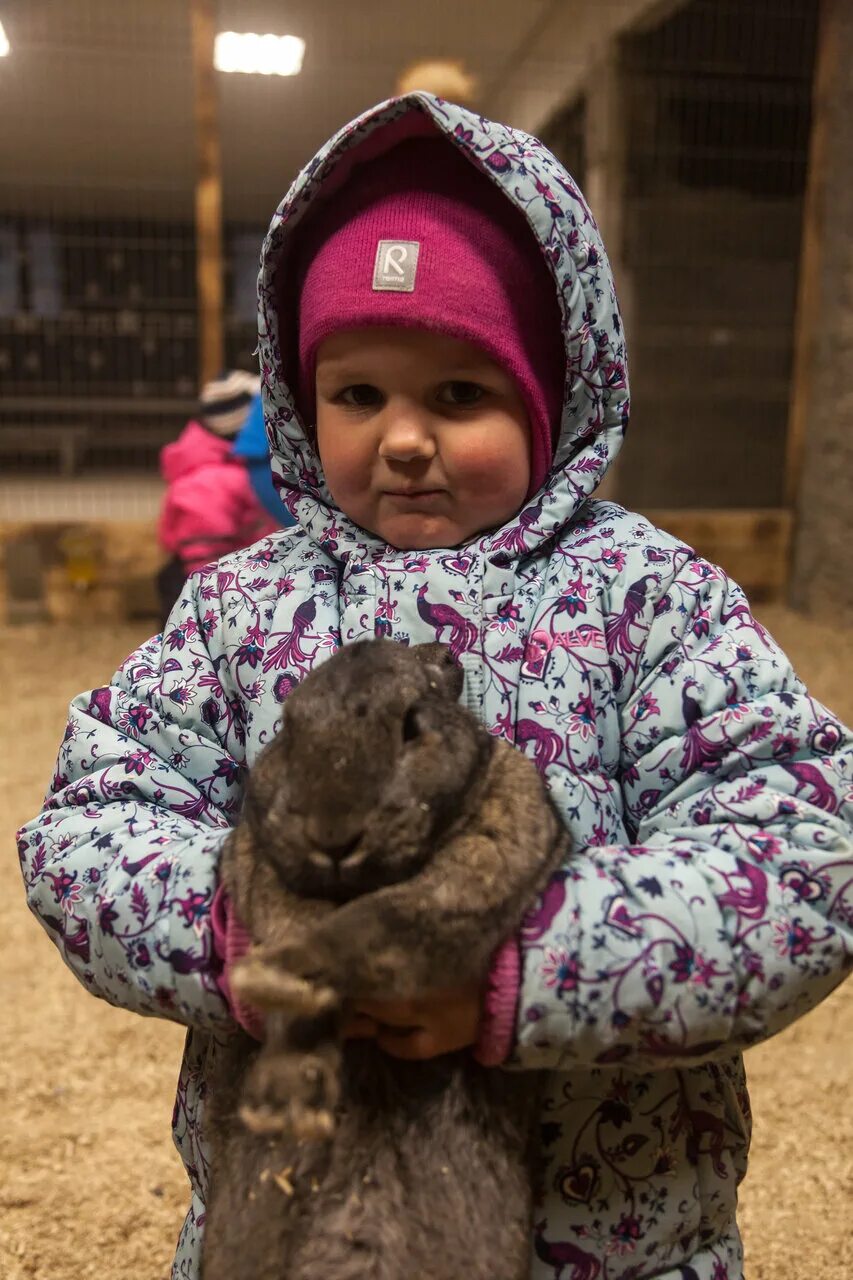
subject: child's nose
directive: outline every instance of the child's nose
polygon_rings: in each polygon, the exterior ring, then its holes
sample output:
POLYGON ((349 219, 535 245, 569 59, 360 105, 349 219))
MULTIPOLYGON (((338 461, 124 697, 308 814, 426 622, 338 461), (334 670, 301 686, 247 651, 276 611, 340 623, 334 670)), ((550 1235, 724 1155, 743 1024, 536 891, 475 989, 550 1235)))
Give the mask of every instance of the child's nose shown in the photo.
POLYGON ((386 408, 386 419, 379 444, 379 455, 387 460, 406 462, 420 460, 428 460, 436 454, 436 447, 428 412, 413 406, 396 407, 390 403, 386 408))

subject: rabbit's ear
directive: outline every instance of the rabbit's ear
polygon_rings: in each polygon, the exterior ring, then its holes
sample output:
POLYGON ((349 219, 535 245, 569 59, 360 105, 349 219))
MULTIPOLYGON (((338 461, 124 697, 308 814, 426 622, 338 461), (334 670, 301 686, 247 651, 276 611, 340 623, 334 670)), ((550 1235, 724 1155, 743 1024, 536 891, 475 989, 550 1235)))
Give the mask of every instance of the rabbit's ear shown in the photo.
POLYGON ((461 697, 464 681, 464 673, 454 658, 448 646, 434 642, 415 646, 410 650, 422 663, 430 679, 436 682, 441 692, 455 701, 461 697))

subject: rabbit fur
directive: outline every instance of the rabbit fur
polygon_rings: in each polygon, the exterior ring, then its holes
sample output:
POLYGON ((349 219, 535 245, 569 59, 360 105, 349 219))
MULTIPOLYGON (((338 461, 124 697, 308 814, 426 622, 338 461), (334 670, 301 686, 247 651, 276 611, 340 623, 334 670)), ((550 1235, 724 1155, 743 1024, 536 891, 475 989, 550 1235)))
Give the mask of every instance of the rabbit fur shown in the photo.
POLYGON ((467 1051, 417 1063, 392 1059, 370 1041, 341 1041, 340 1029, 347 1005, 370 998, 406 999, 484 978, 495 948, 517 930, 525 911, 569 852, 568 836, 531 762, 489 732, 459 703, 463 674, 443 645, 404 646, 380 639, 345 646, 304 680, 284 703, 282 730, 259 755, 248 780, 244 811, 222 854, 222 880, 255 945, 233 974, 239 995, 266 1011, 266 1036, 261 1046, 241 1031, 218 1045, 207 1103, 213 1158, 203 1250, 202 1280, 520 1280, 529 1274, 532 1183, 539 1080, 537 1073, 484 1069, 467 1051))

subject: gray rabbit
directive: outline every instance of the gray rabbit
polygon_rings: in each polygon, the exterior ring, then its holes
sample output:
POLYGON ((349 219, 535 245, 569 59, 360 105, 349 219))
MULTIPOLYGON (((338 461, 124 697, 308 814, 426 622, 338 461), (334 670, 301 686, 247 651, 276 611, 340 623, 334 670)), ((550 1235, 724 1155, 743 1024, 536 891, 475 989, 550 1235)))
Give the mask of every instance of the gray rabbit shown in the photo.
POLYGON ((284 703, 282 731, 260 754, 250 775, 242 818, 223 850, 222 879, 256 946, 233 975, 240 994, 266 1011, 266 1037, 261 1047, 240 1031, 219 1047, 208 1103, 213 1160, 203 1253, 202 1280, 520 1280, 528 1274, 538 1076, 483 1068, 466 1052, 414 1063, 392 1059, 370 1041, 341 1041, 342 1020, 351 1003, 371 998, 406 999, 483 978, 495 948, 517 929, 527 908, 569 851, 568 836, 529 759, 488 733, 459 703, 463 674, 442 644, 407 647, 380 639, 346 646, 304 680, 284 703))

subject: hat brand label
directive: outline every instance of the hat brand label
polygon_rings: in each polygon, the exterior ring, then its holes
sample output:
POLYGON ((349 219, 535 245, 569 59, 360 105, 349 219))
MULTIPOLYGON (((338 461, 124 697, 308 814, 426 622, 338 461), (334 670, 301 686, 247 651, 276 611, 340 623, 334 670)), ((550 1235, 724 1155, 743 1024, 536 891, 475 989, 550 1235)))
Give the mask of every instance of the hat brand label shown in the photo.
POLYGON ((374 291, 389 291, 410 292, 414 291, 420 243, 412 241, 402 241, 380 240, 377 246, 372 287, 374 291))

